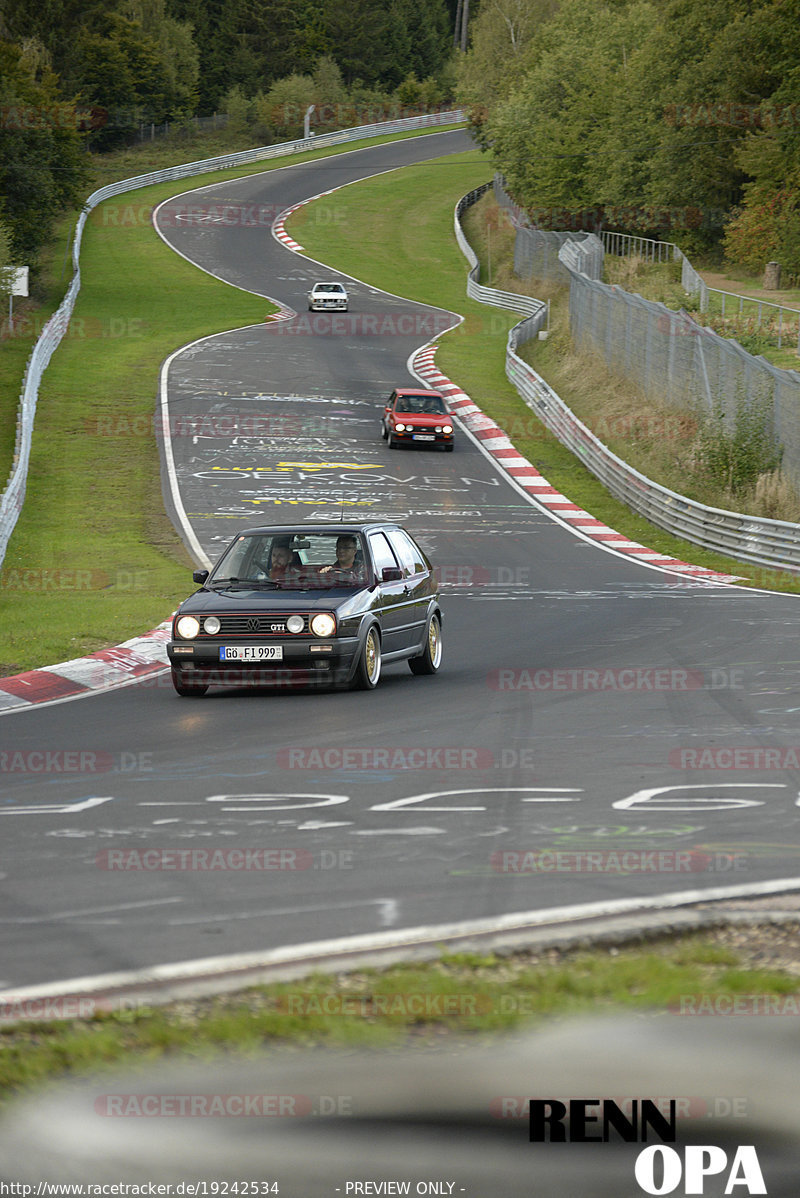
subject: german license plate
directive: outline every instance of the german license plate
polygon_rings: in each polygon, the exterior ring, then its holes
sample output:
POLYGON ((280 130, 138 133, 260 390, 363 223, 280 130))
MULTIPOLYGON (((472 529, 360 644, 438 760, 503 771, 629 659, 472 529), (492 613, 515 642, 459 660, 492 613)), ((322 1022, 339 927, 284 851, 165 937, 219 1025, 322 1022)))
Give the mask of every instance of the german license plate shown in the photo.
POLYGON ((413 440, 426 441, 435 441, 435 435, 431 434, 414 434, 412 437, 413 440))
POLYGON ((220 661, 254 661, 283 660, 283 647, 272 645, 236 645, 234 646, 221 646, 219 650, 220 661))

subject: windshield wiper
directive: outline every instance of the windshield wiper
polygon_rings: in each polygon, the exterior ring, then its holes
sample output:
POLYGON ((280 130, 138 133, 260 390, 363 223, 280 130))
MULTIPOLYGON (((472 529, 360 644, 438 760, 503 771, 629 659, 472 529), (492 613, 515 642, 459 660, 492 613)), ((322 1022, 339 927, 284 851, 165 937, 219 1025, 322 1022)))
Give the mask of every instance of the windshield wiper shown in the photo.
POLYGON ((214 579, 211 585, 212 588, 223 587, 228 587, 232 585, 236 585, 248 588, 261 587, 265 586, 271 588, 276 589, 278 584, 272 580, 266 579, 256 580, 240 579, 237 577, 231 577, 227 579, 214 579))

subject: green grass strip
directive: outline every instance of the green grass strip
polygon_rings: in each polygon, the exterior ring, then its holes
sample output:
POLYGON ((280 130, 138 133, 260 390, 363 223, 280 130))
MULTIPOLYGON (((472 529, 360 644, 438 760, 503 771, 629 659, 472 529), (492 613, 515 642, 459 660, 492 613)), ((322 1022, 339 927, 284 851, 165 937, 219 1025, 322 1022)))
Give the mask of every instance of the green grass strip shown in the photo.
MULTIPOLYGON (((156 1060, 181 1052, 204 1060, 224 1050, 228 1058, 323 1045, 332 1048, 461 1048, 475 1040, 534 1026, 549 1018, 634 1010, 662 1017, 666 1012, 695 1011, 709 1005, 723 1013, 730 1009, 729 997, 757 995, 762 1004, 769 996, 797 996, 798 978, 778 969, 749 969, 745 956, 729 947, 723 933, 655 941, 645 946, 566 952, 521 953, 512 955, 445 954, 433 963, 327 975, 319 973, 297 981, 256 987, 228 996, 177 1002, 167 1007, 133 1007, 121 1013, 85 1013, 87 1017, 69 1021, 22 1022, 0 1029, 0 1105, 56 1077, 149 1067, 156 1060)), ((797 935, 785 928, 777 936, 797 935)))
MULTIPOLYGON (((800 592, 800 577, 759 567, 702 548, 666 533, 613 498, 598 480, 537 419, 506 378, 504 368, 507 331, 520 317, 474 302, 466 296, 466 264, 453 235, 453 210, 459 198, 491 177, 493 171, 487 156, 474 151, 426 163, 346 187, 324 199, 329 219, 324 228, 314 222, 312 204, 294 214, 287 225, 292 236, 302 244, 307 255, 393 293, 458 312, 466 317, 463 325, 441 338, 436 364, 509 434, 515 446, 559 491, 628 538, 683 561, 742 577, 761 588, 800 592)), ((487 243, 476 227, 473 243, 486 282, 488 264, 487 243)))
MULTIPOLYGON (((3 628, 0 676, 86 654, 144 632, 165 619, 191 588, 191 562, 163 509, 159 458, 152 427, 161 362, 178 347, 210 334, 263 321, 274 308, 265 301, 208 276, 172 252, 152 230, 149 211, 167 197, 218 182, 397 139, 377 138, 135 190, 96 207, 86 224, 81 255, 82 284, 69 331, 44 374, 37 409, 26 499, 0 575, 0 624, 3 628)), ((21 349, 6 370, 3 410, 16 406, 24 361, 21 349)), ((64 265, 53 256, 54 271, 64 265)), ((426 130, 398 137, 424 136, 426 130)))

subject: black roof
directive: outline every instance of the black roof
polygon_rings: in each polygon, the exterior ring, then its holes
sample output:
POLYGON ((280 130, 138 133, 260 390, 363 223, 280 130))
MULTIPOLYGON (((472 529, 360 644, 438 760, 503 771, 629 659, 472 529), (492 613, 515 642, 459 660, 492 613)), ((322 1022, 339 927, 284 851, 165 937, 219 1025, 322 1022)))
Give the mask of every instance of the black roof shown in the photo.
POLYGON ((393 521, 381 520, 357 523, 329 523, 319 524, 299 523, 283 525, 255 526, 238 530, 233 536, 256 534, 280 536, 287 536, 293 534, 316 534, 323 533, 352 534, 364 533, 374 530, 402 527, 393 521))

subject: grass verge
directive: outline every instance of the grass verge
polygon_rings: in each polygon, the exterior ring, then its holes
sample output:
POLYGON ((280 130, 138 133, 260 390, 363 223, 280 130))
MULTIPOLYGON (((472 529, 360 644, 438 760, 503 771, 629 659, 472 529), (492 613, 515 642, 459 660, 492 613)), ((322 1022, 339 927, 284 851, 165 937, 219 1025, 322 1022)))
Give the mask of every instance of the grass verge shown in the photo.
POLYGON ((590 951, 548 950, 507 955, 445 954, 428 966, 407 965, 333 975, 315 974, 298 981, 256 987, 228 996, 177 1002, 165 1007, 142 1007, 70 1021, 24 1022, 0 1028, 0 1105, 54 1078, 149 1066, 155 1061, 181 1054, 203 1059, 219 1054, 242 1056, 315 1047, 408 1050, 442 1047, 456 1051, 476 1041, 537 1025, 547 1019, 630 1010, 660 1015, 696 1009, 701 1000, 727 1010, 726 999, 738 996, 798 996, 796 953, 797 929, 783 925, 753 929, 753 948, 740 945, 738 933, 725 930, 590 951))
MULTIPOLYGON (((458 198, 491 176, 491 167, 482 153, 474 152, 403 170, 402 175, 384 176, 346 188, 324 199, 333 218, 324 230, 313 225, 312 204, 292 215, 288 228, 310 256, 394 293, 459 312, 466 318, 458 329, 441 338, 436 365, 461 386, 508 434, 517 448, 564 494, 625 536, 678 559, 744 578, 743 584, 800 593, 800 577, 748 564, 694 545, 662 531, 612 497, 597 479, 543 426, 507 380, 504 371, 506 334, 518 317, 471 301, 466 295, 466 264, 452 235, 452 213, 458 198), (431 177, 430 168, 440 166, 439 179, 431 177)), ((466 214, 465 230, 481 263, 483 282, 488 281, 491 248, 491 285, 503 289, 526 291, 547 299, 544 288, 513 279, 507 265, 514 234, 505 221, 490 220, 490 234, 478 211, 466 214)), ((603 386, 603 379, 593 375, 593 385, 603 386)))
MULTIPOLYGON (((4 629, 0 676, 72 658, 144 632, 166 618, 189 589, 189 558, 163 509, 158 452, 152 429, 160 364, 169 353, 192 340, 224 330, 263 321, 270 305, 204 274, 172 252, 152 231, 149 210, 163 199, 197 187, 399 138, 376 138, 140 189, 98 207, 87 222, 81 254, 82 285, 69 330, 44 375, 37 410, 26 500, 0 574, 0 620, 4 629)), ((9 468, 17 401, 26 353, 21 343, 4 362, 2 410, 8 423, 4 442, 9 468)), ((69 229, 66 220, 52 256, 52 291, 42 315, 56 304, 55 271, 61 271, 69 229)), ((398 137, 426 135, 424 130, 398 137)))

